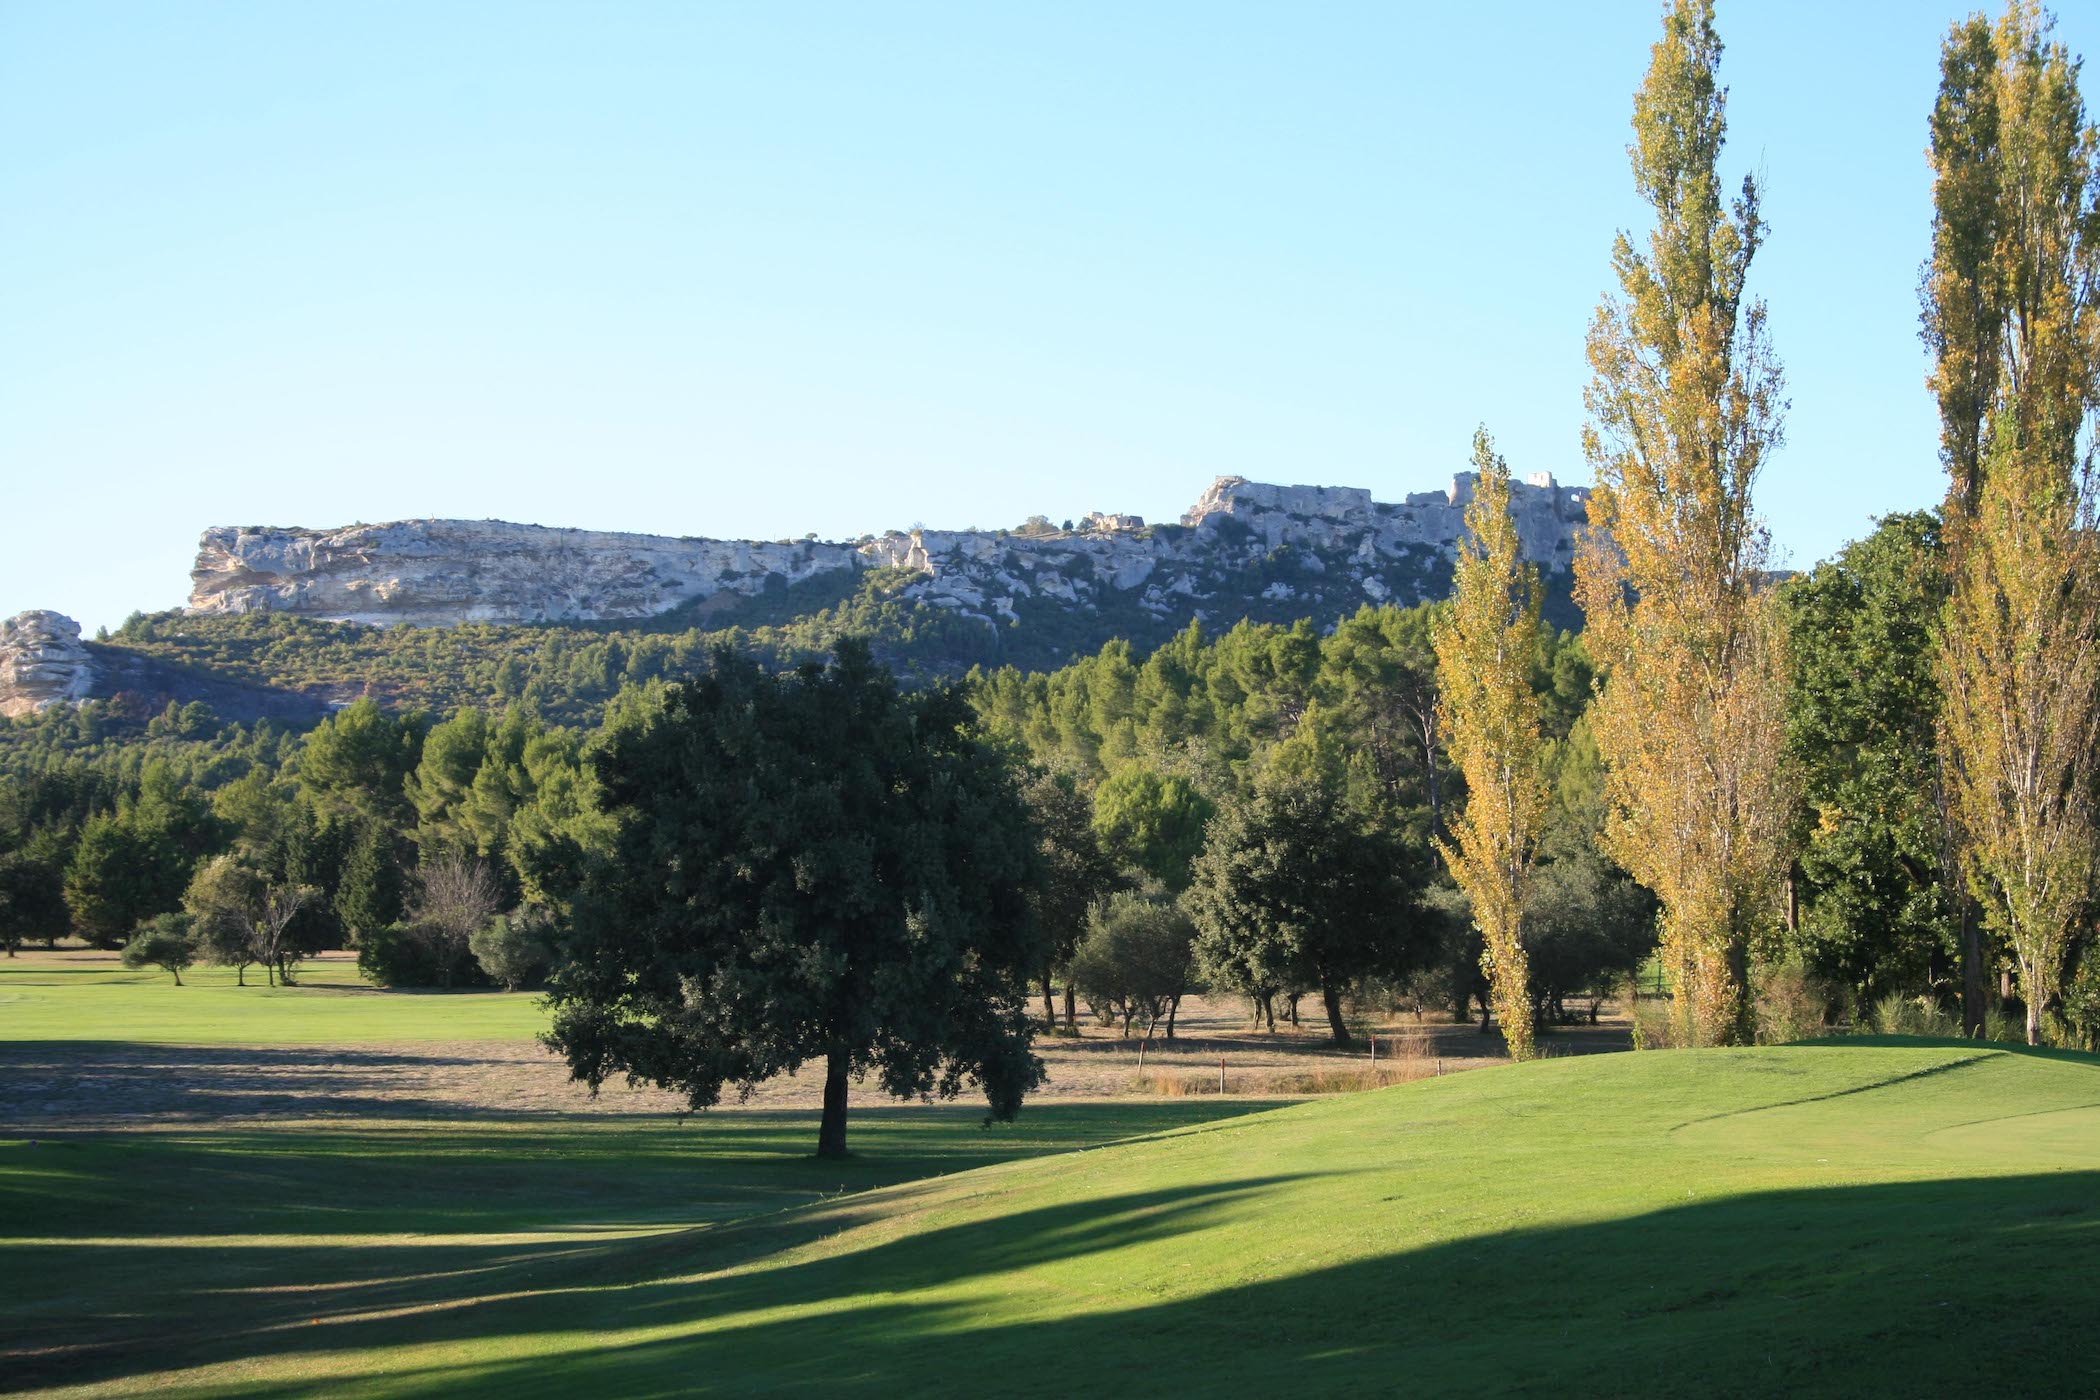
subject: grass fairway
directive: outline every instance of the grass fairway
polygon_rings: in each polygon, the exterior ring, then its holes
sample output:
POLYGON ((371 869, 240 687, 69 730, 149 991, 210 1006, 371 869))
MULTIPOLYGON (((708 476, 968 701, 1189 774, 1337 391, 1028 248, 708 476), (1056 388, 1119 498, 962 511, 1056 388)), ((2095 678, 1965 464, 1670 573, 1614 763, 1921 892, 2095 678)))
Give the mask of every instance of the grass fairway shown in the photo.
POLYGON ((724 1115, 680 1128, 496 1127, 477 1132, 137 1134, 0 1150, 9 1383, 90 1382, 114 1392, 265 1395, 1068 1394, 1110 1384, 1169 1394, 1353 1393, 2093 1394, 2100 1382, 2100 1064, 1964 1044, 1842 1041, 1795 1048, 1585 1057, 1486 1071, 1204 1123, 1193 1105, 1046 1106, 1013 1132, 982 1134, 965 1116, 916 1110, 861 1116, 846 1172, 809 1162, 806 1119, 724 1115), (1127 1128, 1155 1135, 1066 1155, 1034 1155, 1127 1128), (832 1185, 873 1189, 810 1201, 832 1185))
POLYGON ((549 1020, 537 994, 490 991, 440 992, 381 991, 360 979, 353 964, 343 960, 307 964, 296 987, 274 988, 262 984, 262 970, 251 968, 244 988, 226 968, 197 967, 186 972, 180 988, 160 969, 130 971, 108 965, 24 954, 0 963, 0 1039, 133 1041, 167 1044, 337 1045, 429 1040, 528 1040, 545 1028, 549 1020))

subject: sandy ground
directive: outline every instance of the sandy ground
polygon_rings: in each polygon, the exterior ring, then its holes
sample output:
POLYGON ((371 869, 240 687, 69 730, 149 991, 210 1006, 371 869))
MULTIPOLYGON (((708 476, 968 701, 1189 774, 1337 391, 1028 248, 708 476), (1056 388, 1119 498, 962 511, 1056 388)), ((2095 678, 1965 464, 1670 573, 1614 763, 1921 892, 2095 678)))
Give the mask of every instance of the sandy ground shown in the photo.
MULTIPOLYGON (((0 1133, 97 1126, 196 1125, 234 1122, 418 1117, 522 1119, 552 1115, 662 1115, 683 1109, 682 1098, 656 1090, 609 1085, 595 1098, 569 1078, 562 1062, 532 1042, 417 1041, 378 1045, 314 1046, 173 1046, 100 1042, 0 1042, 0 1133)), ((1250 1029, 1242 1001, 1185 1001, 1174 1041, 1156 1040, 1146 1052, 1145 1081, 1138 1079, 1138 1041, 1086 1024, 1078 1038, 1044 1037, 1037 1044, 1049 1074, 1038 1099, 1102 1098, 1153 1092, 1216 1093, 1222 1059, 1227 1094, 1238 1096, 1293 1096, 1460 1071, 1501 1061, 1501 1040, 1468 1024, 1421 1023, 1403 1015, 1381 1030, 1377 1078, 1361 1036, 1354 1051, 1338 1052, 1310 1025, 1271 1034, 1250 1029)), ((1624 1019, 1607 1015, 1600 1026, 1561 1029, 1546 1038, 1547 1054, 1587 1053, 1627 1047, 1624 1019)), ((742 1106, 770 1109, 816 1107, 822 1081, 807 1072, 766 1082, 742 1106)), ((872 1085, 855 1088, 855 1105, 887 1102, 872 1085)))

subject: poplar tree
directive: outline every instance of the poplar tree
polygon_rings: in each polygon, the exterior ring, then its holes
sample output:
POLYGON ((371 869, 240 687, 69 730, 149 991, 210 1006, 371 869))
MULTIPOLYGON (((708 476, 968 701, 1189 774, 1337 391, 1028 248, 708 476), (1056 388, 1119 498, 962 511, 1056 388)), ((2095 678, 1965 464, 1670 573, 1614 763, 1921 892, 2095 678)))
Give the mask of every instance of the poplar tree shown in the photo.
POLYGON ((1484 427, 1475 432, 1473 454, 1476 477, 1465 514, 1468 536, 1455 569, 1453 602, 1434 630, 1445 744, 1465 779, 1468 801, 1452 825, 1452 839, 1435 844, 1467 897, 1483 940, 1481 963, 1512 1059, 1529 1059, 1534 1049, 1533 1008, 1522 918, 1547 797, 1542 768, 1541 701, 1530 680, 1538 654, 1541 600, 1534 571, 1518 561, 1518 535, 1509 511, 1510 471, 1484 427))
POLYGON ((1995 317, 1995 326, 1973 337, 1993 353, 1971 355, 1951 340, 1935 359, 1951 477, 1947 528, 1954 576, 1942 630, 1943 752, 1968 886, 2017 965, 2029 1044, 2040 1042, 2043 1009, 2056 994, 2065 954, 2091 898, 2100 846, 2094 814, 2095 746, 2100 743, 2100 551, 2096 551, 2093 426, 2100 396, 2100 142, 2078 92, 2079 63, 2051 36, 2052 22, 2038 5, 2014 3, 1983 44, 1979 19, 1954 29, 1943 59, 1943 89, 1935 115, 1936 251, 1925 284, 1927 326, 1995 317), (1941 253, 1961 232, 1989 255, 1966 280, 1941 268, 1941 253), (1942 142, 1940 117, 1950 109, 1950 90, 1967 94, 1968 140, 1942 142), (1944 389, 1973 382, 1982 413, 1944 389), (1973 428, 1973 463, 1960 449, 1973 428))
MULTIPOLYGON (((2000 127, 1996 36, 1992 24, 1980 13, 1953 25, 1941 51, 1941 83, 1930 121, 1929 161, 1933 172, 1934 219, 1931 252, 1921 276, 1921 334, 1932 360, 1927 379, 1941 417, 1941 458, 1949 477, 1942 538, 1949 590, 1959 563, 1959 545, 1979 500, 1984 419, 2001 370, 2004 312, 1997 244, 2000 203, 1998 147, 2000 127)), ((1951 896, 1959 919, 1964 1033, 1981 1035, 1986 1008, 1983 945, 1974 902, 1955 879, 1951 896)), ((1933 795, 1939 811, 1942 865, 1951 872, 1960 867, 1962 843, 1949 769, 1952 758, 1945 742, 1933 746, 1933 795)))
POLYGON ((1620 292, 1605 299, 1590 327, 1585 452, 1596 472, 1588 536, 1578 564, 1578 595, 1588 618, 1587 641, 1601 673, 1591 725, 1607 767, 1606 851, 1660 899, 1664 950, 1675 968, 1684 1035, 1694 1043, 1741 1042, 1753 1032, 1747 989, 1750 936, 1773 919, 1792 797, 1783 741, 1784 630, 1766 580, 1769 538, 1752 507, 1752 486, 1766 458, 1782 442, 1783 374, 1768 340, 1765 304, 1746 295, 1748 272, 1766 231, 1754 177, 1726 201, 1716 168, 1725 140, 1726 91, 1715 78, 1721 51, 1709 0, 1674 0, 1635 103, 1631 157, 1636 187, 1656 218, 1643 250, 1622 232, 1612 254, 1620 292))

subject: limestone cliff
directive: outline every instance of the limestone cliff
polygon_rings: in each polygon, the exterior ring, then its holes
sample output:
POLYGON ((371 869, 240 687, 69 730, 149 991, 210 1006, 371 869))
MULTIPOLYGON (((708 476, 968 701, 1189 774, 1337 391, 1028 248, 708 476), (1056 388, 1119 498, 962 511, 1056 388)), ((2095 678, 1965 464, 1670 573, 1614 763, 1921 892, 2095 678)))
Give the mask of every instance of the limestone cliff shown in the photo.
POLYGON ((182 665, 117 646, 81 640, 78 622, 54 611, 33 610, 0 622, 0 717, 24 718, 56 705, 94 700, 115 702, 120 711, 142 721, 171 704, 204 703, 218 719, 251 722, 265 719, 289 725, 310 724, 330 709, 328 699, 212 673, 208 668, 182 665))
MULTIPOLYGON (((706 614, 783 587, 830 575, 849 586, 857 572, 883 567, 907 576, 900 596, 1000 627, 1048 609, 1137 611, 1165 623, 1181 616, 1234 621, 1254 598, 1281 608, 1300 600, 1328 611, 1366 601, 1414 601, 1442 592, 1474 480, 1463 473, 1448 488, 1382 504, 1363 489, 1266 485, 1228 476, 1215 481, 1176 525, 1147 525, 1135 516, 1095 512, 1074 529, 896 532, 851 543, 815 541, 749 542, 580 531, 492 521, 418 520, 326 530, 220 527, 204 533, 188 606, 198 613, 284 612, 322 620, 429 625, 642 619, 688 605, 706 614)), ((1513 506, 1525 555, 1549 575, 1570 567, 1588 493, 1541 475, 1513 486, 1513 506)))
POLYGON ((0 716, 23 717, 54 704, 76 702, 89 696, 93 682, 93 667, 76 621, 56 612, 35 610, 22 612, 0 624, 0 716))

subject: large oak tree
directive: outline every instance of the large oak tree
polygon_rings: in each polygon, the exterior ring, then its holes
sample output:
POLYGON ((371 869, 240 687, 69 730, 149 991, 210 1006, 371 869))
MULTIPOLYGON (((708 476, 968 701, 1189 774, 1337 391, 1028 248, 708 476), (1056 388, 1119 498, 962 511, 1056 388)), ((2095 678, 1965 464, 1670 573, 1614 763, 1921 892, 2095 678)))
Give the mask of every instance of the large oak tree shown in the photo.
POLYGON ((994 1118, 1010 1119, 1041 1075, 1024 1002, 1026 977, 1043 965, 1030 907, 1038 866, 1037 840, 1010 766, 976 737, 969 704, 945 687, 905 695, 857 642, 841 643, 833 663, 775 675, 725 650, 707 675, 616 715, 592 755, 615 834, 574 900, 575 934, 552 995, 556 1015, 549 1041, 594 1090, 615 1074, 680 1092, 698 1109, 814 1060, 825 1073, 819 1156, 845 1155, 849 1080, 867 1072, 892 1096, 955 1095, 969 1082, 984 1089, 994 1118))

